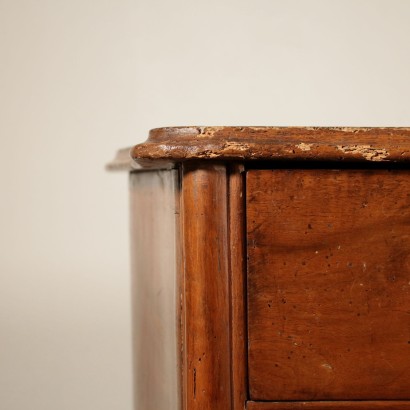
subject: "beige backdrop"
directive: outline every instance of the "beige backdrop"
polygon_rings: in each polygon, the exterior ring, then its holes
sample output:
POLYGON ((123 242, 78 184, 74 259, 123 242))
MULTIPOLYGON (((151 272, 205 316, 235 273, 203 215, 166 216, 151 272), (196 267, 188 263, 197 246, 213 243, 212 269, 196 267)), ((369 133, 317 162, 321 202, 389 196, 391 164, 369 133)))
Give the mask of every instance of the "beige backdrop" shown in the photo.
POLYGON ((410 1, 400 0, 107 0, 0 0, 0 250, 0 408, 7 410, 131 410, 131 387, 128 249, 127 180, 126 174, 107 174, 103 167, 117 148, 143 141, 149 128, 171 125, 337 125, 410 126, 410 1))

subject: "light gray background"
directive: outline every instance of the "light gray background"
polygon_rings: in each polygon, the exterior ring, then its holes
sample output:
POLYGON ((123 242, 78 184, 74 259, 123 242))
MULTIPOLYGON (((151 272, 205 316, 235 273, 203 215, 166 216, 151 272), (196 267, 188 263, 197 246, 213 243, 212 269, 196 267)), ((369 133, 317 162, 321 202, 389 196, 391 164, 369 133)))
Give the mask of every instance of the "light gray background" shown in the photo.
POLYGON ((116 149, 143 141, 149 128, 172 125, 301 125, 410 126, 410 1, 402 0, 185 0, 0 0, 0 247, 0 408, 7 410, 131 410, 130 322, 127 175, 105 173, 104 166, 114 155, 116 149))

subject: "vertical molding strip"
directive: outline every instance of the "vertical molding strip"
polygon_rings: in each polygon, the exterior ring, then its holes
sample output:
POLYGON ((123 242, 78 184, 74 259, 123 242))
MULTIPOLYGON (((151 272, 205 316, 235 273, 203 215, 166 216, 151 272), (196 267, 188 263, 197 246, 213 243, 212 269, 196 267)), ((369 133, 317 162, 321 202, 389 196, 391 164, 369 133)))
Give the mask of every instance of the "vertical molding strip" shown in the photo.
POLYGON ((184 410, 227 410, 232 408, 231 395, 231 356, 230 331, 230 293, 228 263, 229 254, 228 221, 228 180, 226 167, 218 164, 196 162, 195 164, 184 163, 182 170, 182 236, 184 253, 183 258, 184 281, 183 306, 185 341, 183 356, 184 410))
POLYGON ((245 223, 245 193, 244 166, 241 164, 234 164, 230 166, 229 181, 229 230, 230 268, 231 318, 232 368, 232 398, 233 410, 244 410, 247 398, 247 346, 246 305, 247 296, 246 293, 246 272, 245 223))

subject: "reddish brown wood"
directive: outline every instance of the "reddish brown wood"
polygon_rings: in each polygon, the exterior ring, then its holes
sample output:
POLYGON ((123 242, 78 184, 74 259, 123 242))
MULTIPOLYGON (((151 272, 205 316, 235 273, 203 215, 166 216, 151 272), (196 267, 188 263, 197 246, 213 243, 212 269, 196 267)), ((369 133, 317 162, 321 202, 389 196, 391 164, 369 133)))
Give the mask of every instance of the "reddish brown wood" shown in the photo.
POLYGON ((339 401, 337 402, 278 402, 274 403, 264 402, 248 402, 246 408, 248 410, 410 410, 410 402, 406 401, 389 401, 385 402, 381 401, 339 401))
POLYGON ((184 292, 183 311, 185 327, 183 366, 185 390, 184 395, 184 405, 186 410, 225 410, 231 408, 231 354, 230 329, 230 293, 228 263, 228 238, 227 223, 228 219, 227 190, 228 185, 226 167, 222 165, 204 164, 196 164, 192 165, 188 164, 183 167, 182 187, 182 229, 184 276, 184 292))
POLYGON ((350 400, 410 399, 410 171, 366 170, 266 170, 249 172, 247 178, 249 349, 249 375, 250 395, 253 400, 350 400))
POLYGON ((245 256, 246 252, 245 247, 245 194, 244 167, 241 165, 235 164, 230 167, 229 182, 229 208, 230 260, 231 306, 232 379, 232 410, 243 410, 247 399, 247 350, 246 309, 245 305, 246 299, 246 265, 245 256))
MULTIPOLYGON (((155 312, 167 312, 162 288, 151 297, 143 290, 154 288, 164 267, 160 259, 151 258, 134 264, 145 273, 136 277, 145 285, 136 287, 141 294, 137 300, 139 315, 157 337, 153 345, 137 336, 136 343, 158 354, 148 358, 140 348, 142 383, 146 382, 145 369, 151 369, 148 391, 139 385, 147 406, 179 408, 178 400, 167 402, 165 388, 182 396, 182 409, 241 410, 249 398, 267 402, 248 402, 247 409, 282 410, 304 408, 311 410, 360 409, 408 409, 410 397, 410 265, 410 202, 408 198, 410 173, 398 170, 390 172, 381 168, 395 162, 410 163, 410 128, 379 128, 177 127, 152 130, 148 141, 132 149, 132 159, 128 150, 120 151, 109 169, 127 168, 136 170, 181 168, 181 186, 175 187, 181 204, 181 221, 176 230, 167 229, 175 238, 175 248, 167 244, 167 255, 176 255, 176 270, 167 294, 179 296, 180 303, 172 309, 169 326, 162 325, 167 315, 155 316, 155 312), (249 210, 246 218, 242 195, 246 191, 242 166, 270 168, 277 166, 301 167, 301 160, 334 168, 343 162, 358 162, 361 169, 368 167, 374 170, 312 171, 250 171, 248 198, 249 210), (249 285, 247 289, 244 224, 248 219, 249 285), (174 325, 178 327, 167 340, 179 340, 161 345, 162 333, 174 325), (165 382, 164 367, 172 375, 175 366, 177 387, 165 382), (180 350, 175 360, 175 348, 180 350)), ((139 216, 137 225, 143 227, 136 237, 145 241, 138 253, 144 260, 144 249, 162 237, 158 217, 151 221, 139 216)), ((135 198, 144 203, 144 191, 139 187, 135 198)))
POLYGON ((146 159, 153 160, 168 160, 175 162, 191 159, 202 160, 280 160, 353 161, 375 162, 383 161, 404 162, 410 160, 410 128, 362 128, 340 127, 327 128, 315 127, 172 127, 151 130, 148 139, 145 143, 137 145, 132 151, 132 157, 143 166, 147 165, 146 159))

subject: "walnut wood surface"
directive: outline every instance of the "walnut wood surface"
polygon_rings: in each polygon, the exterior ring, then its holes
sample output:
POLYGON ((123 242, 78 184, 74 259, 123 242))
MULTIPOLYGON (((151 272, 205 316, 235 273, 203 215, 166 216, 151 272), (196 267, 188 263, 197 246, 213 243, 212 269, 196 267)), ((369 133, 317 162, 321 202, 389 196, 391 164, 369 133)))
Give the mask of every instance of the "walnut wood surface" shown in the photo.
POLYGON ((245 247, 245 183, 244 178, 245 174, 243 165, 234 164, 230 167, 229 178, 229 237, 230 261, 229 268, 231 291, 231 330, 232 360, 232 410, 243 410, 247 397, 247 354, 246 303, 246 265, 245 256, 246 252, 245 247))
POLYGON ((183 316, 185 332, 183 346, 184 410, 223 410, 232 408, 231 387, 231 351, 230 328, 230 290, 228 266, 228 233, 227 229, 228 213, 228 185, 226 167, 222 165, 206 164, 188 164, 183 167, 182 182, 182 218, 184 269, 183 316))
POLYGON ((281 160, 337 161, 390 162, 404 162, 410 160, 410 128, 363 128, 341 127, 326 128, 316 127, 172 127, 151 130, 147 141, 134 147, 131 154, 134 160, 146 167, 150 162, 145 160, 167 160, 174 162, 196 159, 203 160, 281 160))
POLYGON ((381 401, 340 401, 338 402, 296 402, 290 403, 278 402, 274 403, 264 402, 248 402, 246 408, 248 410, 410 410, 410 402, 406 401, 389 401, 385 402, 381 401))
MULTIPOLYGON (((410 172, 379 170, 257 170, 247 172, 248 285, 249 371, 250 397, 254 400, 353 400, 410 399, 410 172)), ((281 409, 280 405, 255 405, 248 408, 281 409)), ((384 408, 397 408, 386 404, 384 408)))

